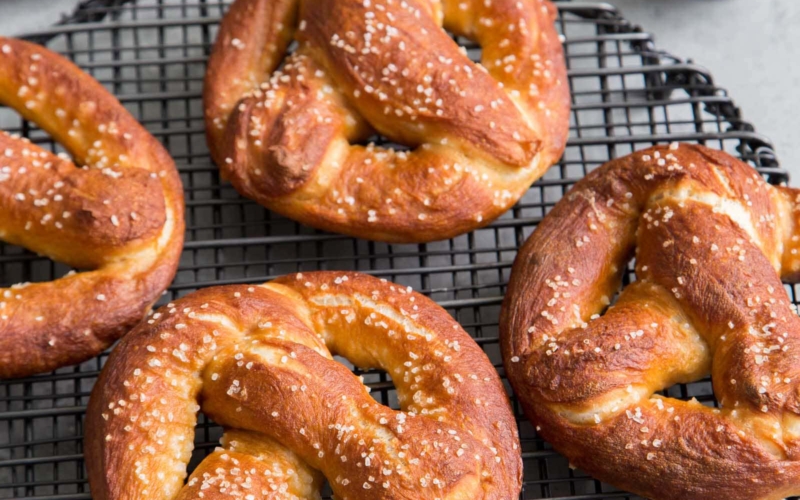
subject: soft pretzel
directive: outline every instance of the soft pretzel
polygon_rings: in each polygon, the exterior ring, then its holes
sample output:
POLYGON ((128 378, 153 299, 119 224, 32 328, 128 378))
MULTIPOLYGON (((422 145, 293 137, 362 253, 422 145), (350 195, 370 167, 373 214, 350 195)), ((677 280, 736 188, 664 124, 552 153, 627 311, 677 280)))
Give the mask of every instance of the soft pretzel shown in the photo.
POLYGON ((766 184, 755 170, 724 153, 699 146, 673 144, 642 151, 607 164, 581 180, 545 218, 520 251, 513 268, 501 319, 501 342, 506 370, 524 409, 541 435, 574 464, 604 481, 652 499, 777 499, 800 494, 800 323, 780 279, 800 279, 800 191, 766 184), (720 409, 654 394, 675 384, 692 382, 710 373, 720 409), (637 280, 622 291, 616 303, 609 307, 630 258, 635 255, 637 280))
POLYGON ((516 425, 500 378, 480 348, 445 311, 427 298, 401 286, 356 273, 313 272, 289 276, 261 286, 217 287, 199 291, 165 307, 123 339, 110 357, 95 386, 87 412, 85 450, 93 498, 122 500, 136 498, 190 499, 199 498, 318 498, 323 473, 339 499, 439 499, 443 500, 516 499, 521 487, 521 464, 516 425), (359 378, 332 358, 331 353, 342 355, 358 366, 385 369, 395 382, 401 412, 377 404, 359 378), (227 428, 222 447, 203 460, 184 486, 186 467, 192 453, 196 414, 199 409, 227 428))
POLYGON ((208 140, 214 160, 240 193, 279 213, 317 228, 373 239, 394 242, 421 242, 451 237, 485 225, 506 211, 562 155, 568 131, 570 96, 561 44, 554 26, 556 9, 548 0, 237 0, 224 18, 208 66, 204 95, 208 140), (483 48, 483 66, 473 63, 441 27, 442 23, 451 32, 477 40, 483 48), (409 151, 362 143, 376 132, 416 150, 409 151), (276 72, 291 41, 296 39, 299 47, 276 72))
POLYGON ((182 247, 184 226, 182 186, 174 164, 162 146, 99 83, 65 59, 35 44, 0 37, 0 101, 43 128, 72 153, 82 168, 19 137, 0 132, 0 238, 72 266, 91 271, 66 276, 50 283, 19 284, 0 291, 0 378, 17 377, 50 370, 94 357, 140 320, 173 279, 182 247))

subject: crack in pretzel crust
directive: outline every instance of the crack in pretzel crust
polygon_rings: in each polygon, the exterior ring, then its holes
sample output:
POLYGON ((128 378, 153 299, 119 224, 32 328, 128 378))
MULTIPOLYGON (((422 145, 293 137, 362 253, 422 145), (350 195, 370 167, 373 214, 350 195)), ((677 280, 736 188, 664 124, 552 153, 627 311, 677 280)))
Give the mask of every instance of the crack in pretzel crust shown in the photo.
POLYGON ((0 101, 47 131, 71 153, 83 168, 22 138, 0 132, 0 239, 88 272, 74 273, 48 283, 21 284, 0 290, 0 378, 21 377, 80 362, 95 356, 140 321, 174 277, 182 248, 184 228, 183 191, 175 165, 160 143, 148 133, 105 88, 70 62, 40 46, 17 40, 0 37, 0 101))
POLYGON ((795 282, 800 278, 800 190, 770 186, 751 167, 720 151, 676 143, 642 151, 609 163, 586 176, 553 208, 522 248, 516 259, 501 316, 501 343, 506 371, 527 415, 537 426, 537 431, 575 465, 616 486, 653 499, 779 499, 800 493, 800 322, 780 279, 795 282), (654 394, 675 384, 692 382, 710 373, 719 409, 654 394), (625 288, 614 305, 608 307, 632 256, 636 259, 637 281, 625 288))
POLYGON ((87 413, 85 446, 92 496, 97 499, 213 499, 230 497, 316 499, 325 475, 338 499, 513 500, 520 493, 522 469, 516 424, 503 385, 488 358, 456 321, 433 301, 402 286, 357 273, 313 272, 288 276, 261 286, 232 286, 204 289, 162 308, 123 339, 111 355, 94 388, 87 413), (186 468, 192 453, 197 412, 201 410, 226 428, 223 446, 204 459, 185 484, 186 468), (372 399, 362 381, 343 365, 333 360, 333 354, 341 355, 358 367, 383 369, 391 375, 402 411, 393 411, 372 399))
POLYGON ((449 238, 486 225, 508 210, 563 153, 568 131, 570 96, 561 43, 554 25, 556 9, 548 0, 324 0, 237 0, 223 19, 206 73, 204 99, 208 141, 215 162, 240 193, 275 211, 310 226, 369 239, 396 242, 421 242, 449 238), (482 47, 482 65, 474 64, 442 28, 477 41, 482 47), (415 150, 400 150, 363 143, 375 132, 415 150), (285 51, 294 39, 298 49, 283 62, 285 51))

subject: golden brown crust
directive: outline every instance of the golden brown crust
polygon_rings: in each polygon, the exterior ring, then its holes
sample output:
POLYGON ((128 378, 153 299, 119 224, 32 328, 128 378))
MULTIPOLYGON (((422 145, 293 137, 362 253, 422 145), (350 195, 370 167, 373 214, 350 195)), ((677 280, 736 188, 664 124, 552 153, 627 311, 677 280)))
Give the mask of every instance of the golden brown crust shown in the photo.
POLYGON ((652 499, 778 499, 800 493, 800 393, 799 338, 800 324, 779 277, 797 276, 797 191, 767 185, 751 167, 725 154, 699 146, 673 144, 649 149, 608 163, 579 182, 545 219, 521 249, 514 266, 501 318, 501 339, 506 370, 526 412, 543 436, 572 462, 602 480, 652 499), (710 372, 720 409, 653 395, 676 383, 693 381, 710 372), (616 304, 604 311, 619 287, 621 273, 632 256, 636 257, 637 281, 622 291, 616 304))
POLYGON ((35 44, 0 37, 0 100, 43 128, 71 152, 84 169, 23 139, 0 132, 0 238, 88 272, 70 275, 49 283, 24 284, 0 290, 0 378, 18 377, 46 371, 94 357, 139 321, 173 279, 183 243, 183 190, 174 164, 164 148, 100 84, 65 59, 35 44))
MULTIPOLYGON (((109 358, 92 395, 87 415, 86 456, 93 496, 99 499, 154 498, 188 498, 199 488, 215 494, 215 485, 239 466, 217 452, 206 459, 185 487, 184 482, 199 401, 204 412, 227 428, 249 431, 235 458, 239 461, 288 464, 303 461, 285 490, 302 498, 314 498, 320 484, 315 471, 322 471, 338 497, 354 499, 515 499, 520 490, 522 468, 515 420, 499 377, 483 352, 449 315, 429 299, 398 285, 356 273, 313 272, 289 276, 261 286, 220 287, 199 291, 163 308, 124 339, 109 358), (372 399, 360 379, 332 358, 332 353, 342 355, 359 367, 386 369, 395 383, 402 412, 391 410, 372 399)), ((282 488, 281 474, 275 474, 277 488, 282 488)))
POLYGON ((568 129, 569 91, 561 45, 554 24, 556 9, 546 0, 505 0, 432 3, 420 0, 402 2, 340 0, 324 2, 237 0, 224 18, 209 63, 204 94, 209 143, 216 163, 241 193, 278 212, 315 227, 367 238, 396 242, 418 242, 447 238, 483 226, 507 210, 563 153, 568 129), (484 49, 483 67, 472 63, 440 26, 443 21, 453 32, 476 39, 484 49), (375 132, 416 149, 411 152, 358 144, 375 132), (293 35, 300 46, 280 70, 271 75, 293 35))
POLYGON ((204 458, 192 474, 186 484, 175 500, 194 500, 200 498, 207 500, 238 498, 245 498, 249 495, 265 500, 319 500, 323 477, 319 472, 312 469, 299 457, 263 434, 237 430, 228 430, 221 440, 223 446, 204 458))

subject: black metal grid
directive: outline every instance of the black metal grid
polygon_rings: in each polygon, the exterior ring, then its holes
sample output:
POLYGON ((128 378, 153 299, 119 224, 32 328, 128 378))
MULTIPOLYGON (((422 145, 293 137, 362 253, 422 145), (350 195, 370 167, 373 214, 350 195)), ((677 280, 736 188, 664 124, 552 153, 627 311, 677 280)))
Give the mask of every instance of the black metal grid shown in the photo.
MULTIPOLYGON (((349 269, 372 273, 423 291, 449 310, 481 345, 502 374, 498 344, 498 312, 515 251, 542 217, 575 181, 605 161, 660 142, 678 140, 698 142, 739 155, 758 169, 770 183, 787 182, 768 140, 754 132, 727 95, 704 69, 656 50, 650 36, 626 21, 608 4, 561 2, 558 27, 564 38, 573 98, 571 136, 564 158, 545 175, 512 210, 489 227, 450 240, 420 245, 386 245, 315 231, 278 216, 245 199, 220 180, 206 149, 201 104, 201 89, 205 63, 220 18, 228 3, 208 0, 91 0, 57 26, 28 37, 68 56, 112 90, 138 119, 167 146, 178 163, 186 189, 187 241, 178 275, 164 301, 202 287, 221 284, 261 282, 286 273, 319 269, 349 269)), ((90 499, 82 458, 83 413, 93 384, 106 355, 80 365, 24 380, 0 381, 0 498, 90 499)), ((519 417, 525 467, 525 483, 521 498, 634 499, 575 470, 535 434, 514 403, 519 417)), ((0 288, 21 281, 45 281, 61 275, 68 269, 15 247, 0 244, 0 288)), ((32 138, 37 143, 59 150, 46 134, 7 109, 0 109, 0 127, 32 138)), ((709 380, 671 388, 668 395, 715 404, 709 380)), ((194 463, 216 444, 220 429, 200 417, 194 463)), ((379 402, 396 402, 391 381, 382 373, 365 374, 379 402)), ((479 57, 479 48, 460 39, 473 57, 479 57)))

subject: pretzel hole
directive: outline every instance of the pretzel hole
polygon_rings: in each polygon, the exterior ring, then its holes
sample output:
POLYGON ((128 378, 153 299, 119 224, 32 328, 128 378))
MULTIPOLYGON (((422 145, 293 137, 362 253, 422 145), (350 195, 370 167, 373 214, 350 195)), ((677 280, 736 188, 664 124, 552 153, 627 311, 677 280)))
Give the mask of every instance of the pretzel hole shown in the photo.
POLYGON ((378 403, 396 410, 400 409, 396 386, 395 386, 389 373, 380 369, 369 369, 365 370, 357 367, 344 357, 337 355, 333 359, 345 366, 349 369, 357 376, 361 377, 365 386, 369 387, 371 397, 378 403))

